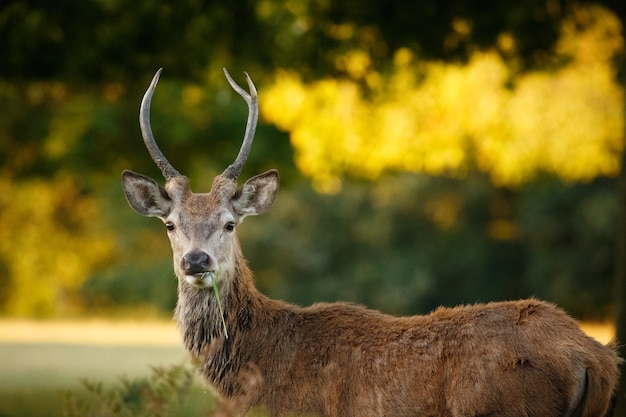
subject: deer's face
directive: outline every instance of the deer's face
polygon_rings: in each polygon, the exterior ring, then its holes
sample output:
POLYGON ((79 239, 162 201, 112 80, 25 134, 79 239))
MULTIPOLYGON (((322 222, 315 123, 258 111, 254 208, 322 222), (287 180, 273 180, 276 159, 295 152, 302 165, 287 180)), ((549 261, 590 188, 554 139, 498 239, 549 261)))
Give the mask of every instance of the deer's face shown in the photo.
POLYGON ((172 246, 175 272, 180 281, 201 288, 210 287, 217 273, 231 277, 236 262, 241 256, 234 229, 246 216, 261 214, 270 208, 275 200, 279 183, 278 172, 274 170, 252 177, 238 189, 236 182, 250 151, 258 118, 258 102, 256 88, 246 73, 249 93, 236 84, 224 68, 229 85, 248 103, 249 112, 243 144, 235 161, 220 175, 215 178, 211 191, 206 194, 196 194, 191 191, 188 179, 182 175, 169 163, 156 144, 150 125, 149 115, 151 99, 162 71, 157 71, 142 101, 140 109, 140 125, 144 142, 152 158, 167 180, 164 188, 151 178, 129 171, 124 171, 122 175, 123 188, 129 204, 140 214, 159 218, 164 222, 172 246))
POLYGON ((230 276, 236 261, 241 255, 234 228, 247 216, 261 214, 270 208, 274 201, 277 193, 279 180, 277 171, 272 170, 250 179, 238 189, 234 180, 219 176, 215 179, 211 192, 204 194, 197 194, 190 191, 188 179, 182 175, 169 180, 164 188, 148 177, 129 171, 123 173, 123 186, 128 202, 139 214, 160 218, 164 223, 172 248, 175 273, 180 280, 199 288, 210 287, 217 273, 230 276))

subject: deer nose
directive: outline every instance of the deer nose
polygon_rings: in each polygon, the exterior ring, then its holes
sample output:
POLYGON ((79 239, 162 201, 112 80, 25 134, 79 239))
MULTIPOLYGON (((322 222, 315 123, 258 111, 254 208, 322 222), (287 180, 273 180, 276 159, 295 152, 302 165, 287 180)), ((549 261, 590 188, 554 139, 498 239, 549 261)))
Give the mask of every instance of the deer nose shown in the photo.
POLYGON ((211 264, 210 256, 206 252, 199 250, 193 250, 184 255, 181 262, 181 266, 186 275, 190 275, 202 273, 209 271, 211 264))

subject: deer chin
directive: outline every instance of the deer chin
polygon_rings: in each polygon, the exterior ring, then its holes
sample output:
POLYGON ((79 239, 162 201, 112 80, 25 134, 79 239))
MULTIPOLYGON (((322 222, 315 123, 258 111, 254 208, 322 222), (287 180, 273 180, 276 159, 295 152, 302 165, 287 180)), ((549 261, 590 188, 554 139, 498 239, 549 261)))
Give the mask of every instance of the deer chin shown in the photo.
POLYGON ((213 285, 216 275, 215 271, 208 271, 204 273, 189 275, 185 275, 185 281, 191 285, 200 288, 209 288, 213 285))

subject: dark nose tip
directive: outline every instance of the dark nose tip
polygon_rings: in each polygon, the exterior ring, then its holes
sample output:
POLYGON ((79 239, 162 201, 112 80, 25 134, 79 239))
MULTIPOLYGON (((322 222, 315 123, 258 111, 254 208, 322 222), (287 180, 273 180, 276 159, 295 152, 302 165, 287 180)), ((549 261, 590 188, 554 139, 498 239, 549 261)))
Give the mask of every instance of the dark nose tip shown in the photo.
POLYGON ((188 275, 203 273, 208 271, 210 266, 210 257, 206 252, 198 250, 194 250, 184 255, 182 259, 181 264, 183 271, 188 275))

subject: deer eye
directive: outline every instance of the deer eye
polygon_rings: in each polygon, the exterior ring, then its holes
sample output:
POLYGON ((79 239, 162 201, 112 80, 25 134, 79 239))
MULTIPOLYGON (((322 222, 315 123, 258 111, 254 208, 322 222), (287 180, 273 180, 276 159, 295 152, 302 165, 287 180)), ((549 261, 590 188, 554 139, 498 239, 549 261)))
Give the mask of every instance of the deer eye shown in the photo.
POLYGON ((226 231, 233 231, 235 227, 235 222, 231 221, 230 221, 226 223, 224 227, 226 231))
POLYGON ((165 223, 165 225, 168 231, 173 231, 175 228, 174 223, 170 221, 169 221, 165 223))

